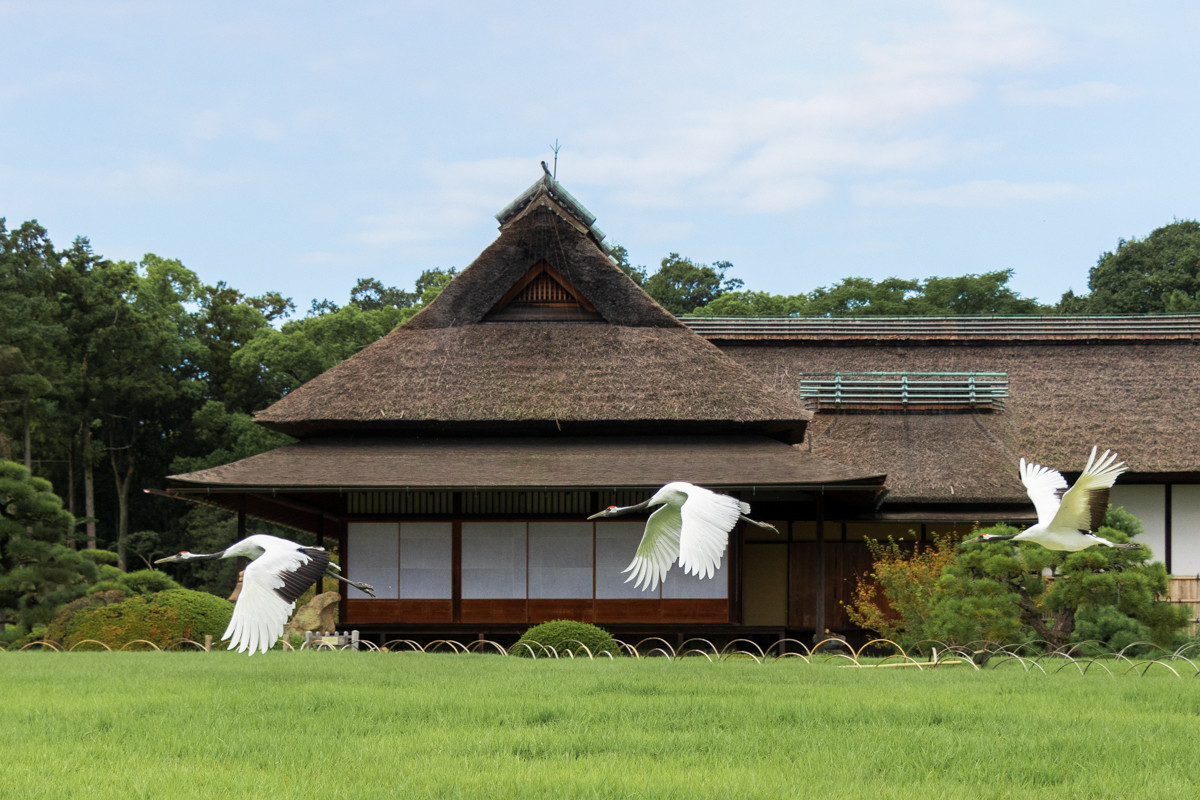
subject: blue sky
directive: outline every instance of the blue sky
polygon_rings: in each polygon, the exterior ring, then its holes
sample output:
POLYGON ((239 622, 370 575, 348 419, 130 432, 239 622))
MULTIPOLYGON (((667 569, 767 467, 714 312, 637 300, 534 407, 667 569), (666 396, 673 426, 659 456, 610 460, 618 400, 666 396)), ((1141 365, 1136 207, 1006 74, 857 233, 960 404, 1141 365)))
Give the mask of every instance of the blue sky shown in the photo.
POLYGON ((1200 6, 1184 2, 805 2, 719 3, 387 2, 324 3, 0 2, 0 213, 10 227, 37 218, 60 247, 82 234, 108 258, 137 260, 146 252, 179 259, 208 283, 223 281, 251 295, 275 289, 294 298, 301 316, 315 297, 342 303, 360 276, 408 289, 425 267, 464 267, 497 236, 494 214, 535 180, 559 141, 558 179, 598 217, 597 225, 637 263, 653 267, 672 250, 702 262, 729 260, 747 288, 791 295, 854 276, 924 278, 1013 268, 1013 289, 1051 303, 1069 288, 1081 294, 1099 254, 1176 219, 1200 217, 1197 147, 1200 6))

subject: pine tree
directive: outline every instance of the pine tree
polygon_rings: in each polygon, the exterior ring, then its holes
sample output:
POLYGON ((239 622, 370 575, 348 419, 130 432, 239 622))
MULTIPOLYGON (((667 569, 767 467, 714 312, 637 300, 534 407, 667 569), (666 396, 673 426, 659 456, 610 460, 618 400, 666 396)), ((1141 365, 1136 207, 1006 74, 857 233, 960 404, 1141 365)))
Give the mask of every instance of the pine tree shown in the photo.
POLYGON ((93 562, 64 544, 74 525, 73 516, 62 508, 61 498, 55 495, 49 482, 32 476, 24 466, 10 461, 0 461, 0 612, 4 619, 15 622, 15 629, 5 631, 5 638, 20 637, 36 625, 48 622, 63 605, 82 594, 97 577, 97 568, 93 562))

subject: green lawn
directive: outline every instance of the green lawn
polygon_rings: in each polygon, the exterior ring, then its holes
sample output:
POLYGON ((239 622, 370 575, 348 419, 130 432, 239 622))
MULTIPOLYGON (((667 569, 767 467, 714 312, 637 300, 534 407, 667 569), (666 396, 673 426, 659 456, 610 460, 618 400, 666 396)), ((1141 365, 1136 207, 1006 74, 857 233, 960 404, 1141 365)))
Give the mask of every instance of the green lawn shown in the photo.
POLYGON ((1016 664, 993 670, 844 669, 829 663, 642 659, 536 661, 480 655, 276 651, 251 658, 223 652, 0 653, 0 684, 6 717, 0 737, 0 795, 27 798, 555 797, 989 798, 1200 797, 1200 678, 1177 678, 1164 669, 1126 675, 1025 672, 1016 664))

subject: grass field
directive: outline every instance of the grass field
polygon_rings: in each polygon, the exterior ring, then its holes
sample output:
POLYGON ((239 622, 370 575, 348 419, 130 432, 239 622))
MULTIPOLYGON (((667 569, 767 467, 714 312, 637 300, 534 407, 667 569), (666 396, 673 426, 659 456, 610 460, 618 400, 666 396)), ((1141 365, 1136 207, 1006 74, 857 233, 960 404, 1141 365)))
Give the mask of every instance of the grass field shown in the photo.
POLYGON ((248 657, 227 653, 0 653, 0 682, 5 718, 0 735, 0 795, 26 798, 575 797, 1058 798, 1087 797, 1186 798, 1200 795, 1200 679, 1176 678, 1165 670, 1115 677, 1099 672, 1026 673, 1017 665, 995 670, 842 669, 831 663, 643 659, 535 661, 484 655, 305 652, 248 657))

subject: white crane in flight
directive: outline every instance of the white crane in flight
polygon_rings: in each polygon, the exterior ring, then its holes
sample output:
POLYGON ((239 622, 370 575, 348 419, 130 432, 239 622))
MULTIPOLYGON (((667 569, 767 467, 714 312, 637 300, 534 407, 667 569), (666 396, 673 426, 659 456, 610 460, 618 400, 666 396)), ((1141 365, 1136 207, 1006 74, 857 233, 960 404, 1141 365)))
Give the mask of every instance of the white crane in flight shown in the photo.
POLYGON ((264 534, 254 534, 217 553, 199 554, 183 551, 175 555, 156 560, 154 564, 173 563, 241 557, 253 559, 245 569, 229 626, 221 638, 231 640, 228 648, 253 655, 256 650, 265 654, 283 634, 285 625, 299 597, 322 576, 336 578, 374 597, 373 587, 341 576, 339 567, 331 562, 327 551, 320 547, 307 547, 285 539, 264 534))
POLYGON ((1097 447, 1093 447, 1085 468, 1074 484, 1068 490, 1066 481, 1059 472, 1040 465, 1026 463, 1024 459, 1020 459, 1020 477, 1036 510, 1038 522, 1021 533, 1012 535, 996 535, 984 534, 968 540, 963 543, 1010 540, 1035 542, 1051 550, 1078 551, 1097 544, 1123 549, 1135 549, 1142 546, 1136 543, 1114 543, 1093 533, 1103 524, 1109 502, 1110 489, 1119 475, 1128 469, 1123 462, 1117 462, 1117 453, 1107 450, 1097 459, 1097 447))
POLYGON ((660 506, 649 517, 641 540, 631 563, 623 572, 632 573, 625 582, 633 581, 640 590, 656 589, 676 558, 686 574, 694 574, 702 578, 711 578, 719 568, 721 559, 728 542, 728 535, 739 520, 779 533, 775 527, 746 517, 750 510, 749 504, 686 482, 671 482, 659 489, 647 501, 628 507, 611 506, 587 519, 608 518, 639 512, 653 506, 660 506))

